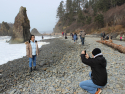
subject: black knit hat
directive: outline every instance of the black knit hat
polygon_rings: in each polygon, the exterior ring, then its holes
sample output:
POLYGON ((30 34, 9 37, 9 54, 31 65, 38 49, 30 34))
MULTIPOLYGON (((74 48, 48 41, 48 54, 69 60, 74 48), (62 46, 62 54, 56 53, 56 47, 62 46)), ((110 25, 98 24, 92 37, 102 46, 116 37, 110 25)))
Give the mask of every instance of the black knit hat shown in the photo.
POLYGON ((92 53, 94 56, 102 52, 101 51, 99 48, 95 48, 92 52, 92 53))

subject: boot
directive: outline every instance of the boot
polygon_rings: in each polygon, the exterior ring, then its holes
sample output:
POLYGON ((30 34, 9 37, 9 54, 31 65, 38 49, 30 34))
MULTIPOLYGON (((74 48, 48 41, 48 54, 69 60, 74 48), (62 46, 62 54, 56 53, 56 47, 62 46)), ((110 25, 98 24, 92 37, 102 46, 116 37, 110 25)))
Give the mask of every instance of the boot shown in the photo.
POLYGON ((33 70, 36 70, 36 66, 34 66, 33 70))
POLYGON ((31 67, 29 72, 31 73, 32 71, 32 67, 31 67))

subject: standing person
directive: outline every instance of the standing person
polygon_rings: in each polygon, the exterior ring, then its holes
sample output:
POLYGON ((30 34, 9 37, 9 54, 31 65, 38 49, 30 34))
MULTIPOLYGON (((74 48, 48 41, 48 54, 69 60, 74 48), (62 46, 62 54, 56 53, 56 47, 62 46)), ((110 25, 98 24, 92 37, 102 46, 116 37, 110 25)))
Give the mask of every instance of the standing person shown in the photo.
POLYGON ((103 33, 103 41, 105 39, 105 35, 106 35, 104 31, 103 33))
POLYGON ((73 33, 72 32, 72 40, 74 40, 73 36, 74 37, 73 33))
POLYGON ((122 41, 122 34, 120 37, 120 41, 122 41))
POLYGON ((67 39, 67 33, 65 33, 65 39, 67 39))
POLYGON ((64 36, 64 32, 62 32, 62 36, 64 36))
POLYGON ((82 45, 84 45, 85 36, 86 32, 85 34, 84 29, 81 34, 81 37, 82 45))
POLYGON ((43 35, 42 34, 42 39, 44 39, 43 35))
POLYGON ((103 40, 103 33, 99 34, 101 35, 101 40, 103 40))
POLYGON ((28 72, 32 72, 32 60, 33 62, 34 69, 33 67, 33 69, 36 70, 36 58, 38 55, 39 51, 37 41, 35 41, 35 36, 33 35, 31 35, 29 42, 27 40, 26 45, 26 54, 28 58, 29 56, 29 63, 30 71, 28 72))
POLYGON ((84 81, 80 82, 79 86, 83 89, 87 90, 89 93, 94 94, 99 94, 101 93, 101 89, 99 88, 103 88, 107 83, 107 72, 106 68, 107 62, 105 58, 103 56, 103 54, 102 54, 100 49, 99 48, 95 48, 92 52, 93 59, 92 57, 91 59, 87 53, 85 56, 85 51, 82 51, 81 54, 81 58, 83 63, 91 67, 91 71, 93 71, 89 73, 89 75, 91 79, 89 80, 84 81))
POLYGON ((70 33, 70 36, 72 36, 72 33, 70 33))
POLYGON ((63 33, 63 38, 64 36, 64 31, 63 33))
POLYGON ((74 39, 74 45, 76 41, 77 43, 77 34, 75 32, 73 37, 74 39))
POLYGON ((81 34, 82 36, 82 31, 80 31, 79 35, 82 43, 81 34))

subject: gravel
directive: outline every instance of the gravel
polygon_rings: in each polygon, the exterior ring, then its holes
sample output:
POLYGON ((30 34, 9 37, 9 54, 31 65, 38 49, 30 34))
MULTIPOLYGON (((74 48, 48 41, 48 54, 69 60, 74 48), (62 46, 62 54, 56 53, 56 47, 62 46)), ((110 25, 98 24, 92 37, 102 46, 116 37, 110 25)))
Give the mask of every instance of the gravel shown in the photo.
POLYGON ((94 48, 98 47, 101 49, 104 56, 107 60, 108 84, 102 89, 102 94, 125 94, 125 65, 124 60, 125 62, 125 55, 107 46, 100 43, 95 42, 101 39, 94 37, 86 37, 85 40, 85 44, 83 47, 80 43, 80 39, 75 45, 73 41, 69 36, 67 40, 63 38, 53 39, 49 40, 45 40, 46 42, 50 42, 50 44, 46 45, 39 49, 41 50, 40 54, 37 58, 37 71, 33 71, 29 76, 24 76, 28 70, 28 58, 25 57, 17 60, 15 60, 0 67, 3 71, 2 73, 3 75, 2 80, 0 78, 1 83, 5 86, 6 84, 10 84, 11 81, 12 86, 9 87, 2 90, 3 94, 32 94, 89 94, 87 91, 83 90, 79 87, 79 83, 82 81, 90 79, 89 76, 89 72, 91 71, 90 67, 86 65, 81 62, 80 56, 79 56, 82 50, 86 50, 89 55, 91 56, 91 52, 94 48), (11 80, 13 80, 17 79, 18 78, 17 82, 16 83, 11 80), (22 62, 26 62, 23 65, 22 62), (19 70, 18 68, 20 68, 20 72, 19 70), (16 69, 11 69, 14 68, 16 69), (10 69, 9 71, 7 70, 10 69))

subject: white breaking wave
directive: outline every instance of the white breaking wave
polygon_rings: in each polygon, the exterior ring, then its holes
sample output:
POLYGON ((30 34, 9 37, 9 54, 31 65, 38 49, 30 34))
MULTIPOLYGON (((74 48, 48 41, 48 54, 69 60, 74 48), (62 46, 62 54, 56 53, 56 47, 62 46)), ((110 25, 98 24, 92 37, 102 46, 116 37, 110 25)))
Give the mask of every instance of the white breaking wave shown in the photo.
MULTIPOLYGON (((15 59, 22 58, 24 56, 26 56, 26 47, 25 43, 17 44, 10 44, 5 42, 8 41, 9 41, 11 37, 9 36, 0 36, 0 57, 1 61, 0 59, 0 65, 7 63, 9 61, 11 61, 15 59)), ((38 42, 38 46, 40 49, 42 45, 46 45, 50 43, 48 42, 38 42)), ((40 41, 38 40, 42 40, 42 37, 40 36, 35 36, 35 40, 40 41)), ((50 39, 55 38, 55 37, 44 36, 44 39, 50 39)))

